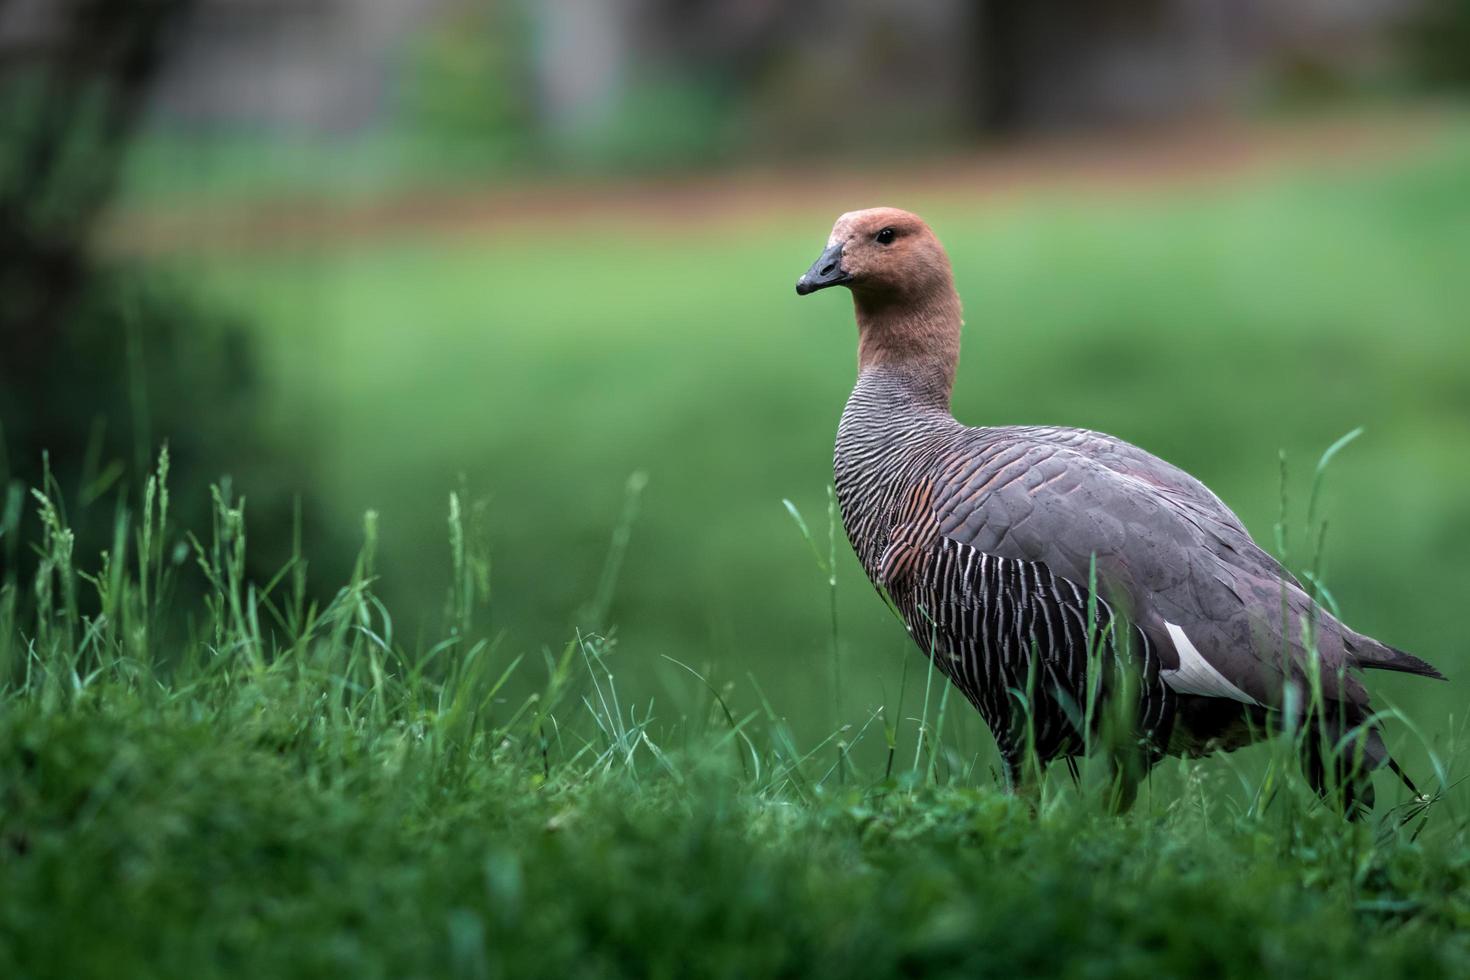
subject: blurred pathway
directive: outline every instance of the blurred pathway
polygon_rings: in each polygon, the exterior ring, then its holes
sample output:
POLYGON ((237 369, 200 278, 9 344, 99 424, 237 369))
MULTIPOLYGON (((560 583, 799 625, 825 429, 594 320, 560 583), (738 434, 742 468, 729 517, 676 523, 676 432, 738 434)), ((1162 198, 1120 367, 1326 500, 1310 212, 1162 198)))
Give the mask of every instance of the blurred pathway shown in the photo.
POLYGON ((830 221, 833 200, 856 206, 878 203, 919 206, 923 202, 1014 198, 1038 192, 1134 193, 1217 184, 1271 169, 1354 167, 1409 153, 1462 122, 1464 117, 1450 112, 1400 107, 1392 111, 1256 122, 1225 120, 1061 138, 1036 138, 925 161, 865 167, 854 161, 627 180, 550 180, 416 189, 349 201, 291 197, 266 200, 192 201, 187 204, 121 210, 102 230, 102 247, 113 254, 159 257, 196 252, 245 253, 289 247, 315 249, 389 238, 485 235, 509 227, 539 228, 542 234, 559 234, 582 225, 633 222, 641 232, 683 231, 693 224, 768 224, 774 216, 830 221), (913 187, 911 194, 894 195, 894 187, 913 187))

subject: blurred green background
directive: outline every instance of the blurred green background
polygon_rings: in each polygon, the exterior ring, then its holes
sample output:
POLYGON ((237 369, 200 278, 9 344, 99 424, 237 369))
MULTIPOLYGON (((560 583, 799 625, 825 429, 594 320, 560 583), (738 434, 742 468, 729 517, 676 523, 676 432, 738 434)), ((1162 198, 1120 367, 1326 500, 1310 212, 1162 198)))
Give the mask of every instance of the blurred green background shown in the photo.
MULTIPOLYGON (((1470 117, 1457 100, 1470 45, 1465 3, 1348 3, 1342 11, 1286 14, 1267 5, 1113 3, 1070 17, 1056 4, 869 4, 852 11, 704 3, 464 2, 271 4, 139 2, 0 5, 0 41, 8 45, 4 155, 3 478, 39 484, 44 448, 83 531, 137 498, 144 464, 168 440, 184 519, 201 514, 207 484, 227 473, 246 499, 260 580, 286 559, 300 510, 313 590, 328 595, 351 566, 365 510, 379 512, 381 582, 403 643, 436 633, 448 584, 447 493, 464 487, 480 498, 494 565, 484 626, 509 654, 560 648, 575 627, 616 629, 619 685, 676 713, 695 683, 669 656, 738 686, 747 710, 758 686, 804 735, 818 737, 892 699, 911 649, 839 540, 837 629, 845 690, 833 716, 828 583, 781 501, 790 499, 823 538, 835 423, 854 376, 855 336, 845 295, 797 299, 792 290, 840 211, 886 203, 928 216, 952 255, 968 320, 955 412, 970 424, 1049 423, 1104 429, 1198 474, 1271 546, 1286 490, 1288 561, 1311 564, 1304 503, 1318 454, 1349 429, 1366 428, 1328 474, 1327 582, 1349 622, 1461 675, 1470 655, 1457 615, 1470 596, 1470 117), (648 478, 607 613, 595 601, 631 474, 648 478)), ((1457 688, 1381 679, 1374 685, 1432 728, 1460 704, 1457 688)), ((104 539, 82 537, 81 563, 92 563, 104 539)))

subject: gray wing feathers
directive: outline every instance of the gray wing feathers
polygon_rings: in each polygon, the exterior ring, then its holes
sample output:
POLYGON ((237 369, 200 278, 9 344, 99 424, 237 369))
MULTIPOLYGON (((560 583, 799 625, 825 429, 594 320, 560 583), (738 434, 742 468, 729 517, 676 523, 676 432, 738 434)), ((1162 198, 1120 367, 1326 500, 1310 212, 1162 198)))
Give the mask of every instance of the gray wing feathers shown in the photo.
POLYGON ((1149 485, 1159 497, 1170 502, 1180 516, 1194 524, 1220 549, 1232 553, 1236 563, 1272 578, 1283 578, 1301 588, 1301 583, 1271 555, 1256 544, 1239 518, 1203 483, 1182 469, 1132 444, 1106 434, 1084 429, 1044 427, 1013 427, 1007 431, 1024 438, 1073 450, 1114 472, 1149 485))
POLYGON ((969 429, 939 462, 932 501, 942 534, 987 554, 1044 563, 1053 573, 1085 587, 1094 567, 1099 593, 1156 640, 1164 668, 1178 669, 1180 658, 1168 636, 1169 624, 1181 629, 1208 666, 1263 705, 1279 703, 1285 679, 1307 675, 1310 657, 1307 636, 1315 637, 1324 692, 1333 699, 1364 703, 1367 693, 1347 669, 1364 665, 1426 674, 1433 667, 1351 631, 1318 606, 1280 566, 1253 543, 1233 514, 1198 481, 1133 446, 1079 430, 969 429))

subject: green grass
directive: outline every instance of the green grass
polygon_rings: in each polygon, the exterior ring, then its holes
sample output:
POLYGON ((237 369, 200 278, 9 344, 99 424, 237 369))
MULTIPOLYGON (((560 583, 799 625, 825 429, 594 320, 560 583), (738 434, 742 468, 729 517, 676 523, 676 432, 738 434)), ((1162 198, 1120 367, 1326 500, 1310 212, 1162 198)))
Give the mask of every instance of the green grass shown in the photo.
POLYGON ((289 138, 246 130, 242 132, 199 134, 187 137, 165 131, 151 133, 135 142, 123 163, 121 197, 129 206, 208 206, 289 199, 344 202, 430 183, 469 183, 502 174, 492 161, 435 147, 431 150, 410 140, 386 134, 330 138, 289 138))
POLYGON ((49 519, 37 581, 0 586, 0 966, 3 976, 584 976, 591 977, 988 975, 1298 977, 1459 976, 1470 964, 1470 844, 1461 789, 1428 806, 1385 807, 1371 822, 1348 824, 1317 800, 1285 762, 1294 749, 1280 736, 1260 777, 1212 760, 1162 765, 1130 815, 1106 816, 1094 766, 1075 787, 1062 775, 1045 784, 1034 811, 957 755, 928 704, 921 713, 945 750, 898 725, 899 762, 889 774, 837 757, 832 740, 802 746, 781 717, 760 708, 738 719, 724 709, 737 693, 698 685, 672 706, 624 701, 605 636, 579 633, 543 662, 511 656, 474 625, 484 599, 475 569, 483 556, 462 511, 449 528, 454 597, 436 641, 418 650, 396 641, 390 611, 376 596, 373 520, 352 578, 325 606, 307 601, 290 563, 275 582, 254 587, 241 577, 247 528, 239 508, 221 494, 211 534, 194 542, 194 571, 210 583, 198 605, 180 606, 157 485, 142 519, 120 516, 110 561, 84 575, 60 518, 49 519), (536 689, 522 700, 503 696, 516 673, 536 689))

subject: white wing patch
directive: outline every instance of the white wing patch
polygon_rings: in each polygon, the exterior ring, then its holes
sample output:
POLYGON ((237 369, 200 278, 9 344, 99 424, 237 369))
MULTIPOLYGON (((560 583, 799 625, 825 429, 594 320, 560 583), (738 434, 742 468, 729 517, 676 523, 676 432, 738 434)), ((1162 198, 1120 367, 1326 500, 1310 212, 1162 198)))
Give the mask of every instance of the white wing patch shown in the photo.
POLYGON ((1165 625, 1181 662, 1179 668, 1161 670, 1160 675, 1166 684, 1177 693, 1229 698, 1249 704, 1259 703, 1229 681, 1198 652, 1181 627, 1166 621, 1165 625))

